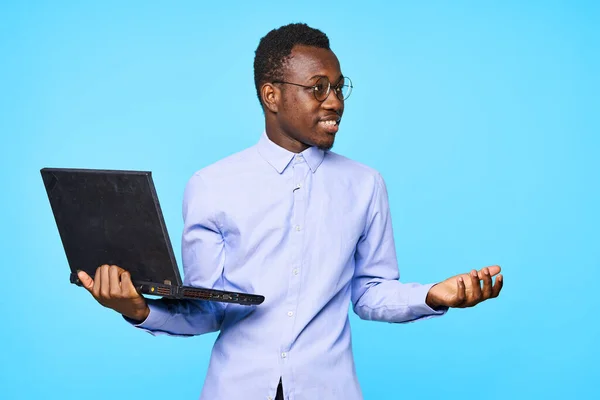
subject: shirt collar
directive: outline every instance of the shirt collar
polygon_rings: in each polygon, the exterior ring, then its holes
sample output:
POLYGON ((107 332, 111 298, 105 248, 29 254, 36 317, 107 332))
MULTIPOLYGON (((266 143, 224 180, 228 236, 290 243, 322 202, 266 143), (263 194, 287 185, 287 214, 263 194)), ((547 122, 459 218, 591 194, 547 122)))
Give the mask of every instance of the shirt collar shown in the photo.
MULTIPOLYGON (((289 151, 281 147, 270 140, 264 131, 257 145, 260 155, 275 169, 281 174, 297 154, 289 151)), ((313 174, 314 174, 324 159, 325 151, 322 150, 315 146, 312 146, 300 153, 306 161, 313 174)))

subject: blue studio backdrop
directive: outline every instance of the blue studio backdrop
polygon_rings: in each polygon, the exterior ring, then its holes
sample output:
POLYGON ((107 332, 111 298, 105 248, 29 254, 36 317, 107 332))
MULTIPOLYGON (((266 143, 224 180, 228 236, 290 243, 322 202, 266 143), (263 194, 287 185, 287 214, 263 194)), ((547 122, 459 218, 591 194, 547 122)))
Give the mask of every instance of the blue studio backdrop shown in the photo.
POLYGON ((350 314, 357 371, 366 399, 595 399, 600 398, 598 362, 600 331, 595 320, 600 261, 599 130, 600 6, 595 1, 445 1, 291 2, 5 1, 0 2, 0 235, 2 290, 0 300, 0 399, 58 398, 63 399, 198 398, 216 333, 192 338, 153 337, 126 324, 117 314, 98 305, 86 291, 69 283, 67 262, 38 170, 47 167, 151 170, 180 266, 181 204, 184 186, 194 171, 256 143, 263 129, 263 118, 254 89, 252 63, 258 40, 271 29, 292 22, 305 22, 326 32, 346 74, 352 78, 355 88, 347 102, 344 120, 333 150, 380 170, 388 186, 402 281, 432 282, 488 265, 501 264, 506 282, 501 297, 467 310, 452 310, 443 318, 401 325, 363 321, 350 314))

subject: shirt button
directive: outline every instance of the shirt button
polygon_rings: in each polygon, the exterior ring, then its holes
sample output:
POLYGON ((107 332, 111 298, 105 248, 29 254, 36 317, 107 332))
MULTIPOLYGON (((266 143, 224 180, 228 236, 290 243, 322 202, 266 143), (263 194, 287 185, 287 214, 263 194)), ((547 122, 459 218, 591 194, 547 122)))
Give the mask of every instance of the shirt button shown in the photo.
POLYGON ((268 395, 267 400, 273 400, 273 399, 270 395, 269 397, 268 395))
POLYGON ((285 352, 281 353, 281 357, 284 358, 288 357, 287 356, 287 354, 288 353, 285 352))
POLYGON ((293 271, 294 276, 295 275, 298 275, 299 273, 299 269, 297 268, 296 267, 293 271))
POLYGON ((300 189, 302 186, 303 185, 299 184, 296 186, 296 189, 300 189))
POLYGON ((300 231, 301 229, 300 225, 296 225, 295 228, 296 231, 300 231))
POLYGON ((290 317, 292 317, 294 313, 292 312, 294 311, 288 311, 287 315, 290 317))

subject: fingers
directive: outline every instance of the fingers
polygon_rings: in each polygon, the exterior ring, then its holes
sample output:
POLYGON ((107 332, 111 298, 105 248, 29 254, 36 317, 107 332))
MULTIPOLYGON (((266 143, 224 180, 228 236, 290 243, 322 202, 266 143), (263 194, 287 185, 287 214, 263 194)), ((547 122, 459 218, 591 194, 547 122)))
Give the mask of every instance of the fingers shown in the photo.
POLYGON ((457 303, 457 307, 461 307, 466 301, 466 289, 464 281, 462 276, 459 276, 456 281, 457 281, 457 292, 456 297, 457 303))
POLYGON ((498 265, 483 268, 479 271, 474 269, 467 273, 455 276, 455 280, 456 290, 450 286, 445 290, 451 290, 454 299, 451 303, 451 307, 458 307, 463 308, 468 307, 472 307, 488 299, 497 297, 502 289, 504 277, 500 273, 500 268, 498 265), (493 276, 496 276, 496 283, 493 282, 493 276))
POLYGON ((109 274, 110 286, 109 293, 112 298, 116 298, 121 297, 122 293, 120 279, 121 271, 123 270, 112 264, 109 268, 109 274))
POLYGON ((134 320, 138 320, 143 321, 149 315, 149 309, 143 296, 137 292, 132 282, 130 273, 114 265, 103 265, 97 268, 93 279, 84 273, 78 274, 84 285, 92 294, 97 302, 103 306, 111 309, 134 320))
POLYGON ((503 286, 503 279, 504 281, 503 275, 499 274, 496 278, 496 281, 494 287, 493 286, 491 297, 494 298, 498 296, 503 286))
POLYGON ((100 288, 100 296, 105 299, 111 298, 110 297, 110 283, 109 268, 111 268, 107 265, 103 265, 101 268, 101 278, 102 284, 100 288))
POLYGON ((94 285, 94 282, 92 278, 84 271, 78 271, 77 275, 80 281, 85 289, 92 293, 92 289, 94 285))
POLYGON ((492 277, 500 273, 501 271, 501 267, 497 265, 492 265, 494 266, 489 266, 487 267, 482 269, 482 271, 485 269, 487 269, 489 273, 492 277))
POLYGON ((132 297, 139 296, 139 294, 135 288, 131 280, 131 276, 129 272, 125 271, 121 274, 121 288, 124 296, 128 297, 132 297))
POLYGON ((487 267, 482 269, 483 279, 483 287, 481 292, 482 294, 482 300, 489 299, 492 295, 492 277, 487 267))
POLYGON ((94 278, 94 285, 92 289, 92 294, 94 298, 99 299, 100 295, 101 281, 102 276, 101 272, 103 266, 101 266, 97 268, 94 278))
POLYGON ((124 270, 114 265, 109 266, 105 264, 97 268, 91 289, 92 294, 98 301, 111 299, 112 298, 121 298, 123 293, 121 286, 120 278, 124 270))
POLYGON ((478 303, 482 300, 482 292, 478 272, 477 270, 472 270, 470 274, 471 286, 471 297, 468 305, 474 305, 478 303))
POLYGON ((475 305, 488 299, 497 297, 499 294, 503 284, 503 277, 500 273, 501 269, 498 265, 483 268, 479 271, 471 271, 470 276, 472 285, 472 291, 471 296, 468 296, 467 301, 467 307, 475 306, 475 305), (492 277, 497 275, 495 284, 494 285, 492 277), (475 276, 474 272, 476 272, 477 280, 475 281, 475 276), (483 288, 481 288, 481 280, 483 283, 483 288))

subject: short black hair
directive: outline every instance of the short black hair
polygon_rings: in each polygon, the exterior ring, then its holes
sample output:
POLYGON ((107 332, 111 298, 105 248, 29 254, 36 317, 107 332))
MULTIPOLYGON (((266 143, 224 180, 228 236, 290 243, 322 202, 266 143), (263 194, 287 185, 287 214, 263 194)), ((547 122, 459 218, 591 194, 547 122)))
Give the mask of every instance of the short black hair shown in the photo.
POLYGON ((311 27, 304 23, 292 23, 270 31, 261 39, 255 52, 254 65, 254 77, 257 95, 262 106, 262 100, 260 90, 261 86, 266 82, 271 82, 277 80, 283 80, 283 66, 291 54, 292 48, 297 45, 303 45, 316 47, 330 50, 329 40, 326 34, 319 30, 311 27))

